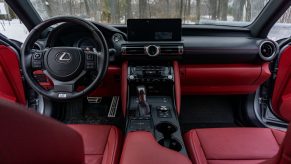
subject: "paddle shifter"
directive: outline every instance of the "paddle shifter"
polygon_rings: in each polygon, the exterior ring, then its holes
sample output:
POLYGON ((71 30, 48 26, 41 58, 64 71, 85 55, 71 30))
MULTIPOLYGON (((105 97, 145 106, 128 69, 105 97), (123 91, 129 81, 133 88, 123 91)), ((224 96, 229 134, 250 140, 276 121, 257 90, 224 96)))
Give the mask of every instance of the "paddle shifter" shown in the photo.
POLYGON ((146 91, 145 86, 137 86, 138 98, 139 103, 138 104, 138 111, 139 117, 146 117, 150 116, 150 109, 149 105, 146 100, 146 91))

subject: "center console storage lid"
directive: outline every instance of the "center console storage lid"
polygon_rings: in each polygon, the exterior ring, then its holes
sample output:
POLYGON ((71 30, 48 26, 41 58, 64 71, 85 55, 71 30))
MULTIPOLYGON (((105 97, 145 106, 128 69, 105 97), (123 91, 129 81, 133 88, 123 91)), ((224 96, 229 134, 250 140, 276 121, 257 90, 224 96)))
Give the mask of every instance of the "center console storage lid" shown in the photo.
POLYGON ((120 164, 150 164, 148 163, 155 164, 160 164, 164 163, 171 164, 191 164, 191 162, 188 157, 185 156, 180 153, 166 148, 158 144, 153 136, 150 132, 139 131, 137 132, 129 132, 126 137, 124 145, 120 162, 120 164))

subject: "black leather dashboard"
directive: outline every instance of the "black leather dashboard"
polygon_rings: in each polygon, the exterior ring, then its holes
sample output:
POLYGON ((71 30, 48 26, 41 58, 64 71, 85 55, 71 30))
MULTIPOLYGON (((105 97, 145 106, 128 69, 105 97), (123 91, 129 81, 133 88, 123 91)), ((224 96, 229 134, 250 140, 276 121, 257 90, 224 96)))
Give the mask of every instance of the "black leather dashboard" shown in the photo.
POLYGON ((259 44, 261 41, 261 39, 252 38, 244 37, 233 37, 211 36, 184 36, 183 38, 184 48, 184 52, 182 61, 186 63, 201 63, 199 64, 208 63, 217 63, 221 64, 228 63, 252 63, 260 61, 259 55, 259 44))
MULTIPOLYGON (((253 38, 248 30, 240 28, 238 29, 211 29, 204 27, 197 29, 197 31, 188 27, 183 27, 182 42, 178 42, 184 44, 184 49, 183 53, 179 59, 181 63, 197 64, 195 63, 204 64, 224 64, 247 63, 258 63, 262 62, 259 56, 259 46, 263 39, 261 38, 253 38)), ((121 44, 131 44, 127 40, 125 32, 127 26, 111 26, 96 23, 96 25, 103 33, 111 50, 111 63, 120 63, 122 59, 121 44), (122 35, 122 39, 115 43, 112 38, 115 33, 118 33, 122 35)), ((88 34, 81 28, 68 25, 61 25, 53 30, 50 34, 54 34, 48 39, 48 45, 59 46, 69 46, 67 45, 61 45, 65 42, 73 44, 78 39, 80 39, 79 35, 84 34, 90 37, 90 34, 88 34), (63 40, 63 42, 59 41, 63 40)), ((135 60, 144 60, 143 56, 138 56, 132 59, 135 60)), ((150 60, 156 61, 160 59, 159 57, 151 57, 150 60)), ((156 43, 144 42, 144 44, 154 44, 156 43)), ((169 57, 169 61, 174 58, 169 57)))

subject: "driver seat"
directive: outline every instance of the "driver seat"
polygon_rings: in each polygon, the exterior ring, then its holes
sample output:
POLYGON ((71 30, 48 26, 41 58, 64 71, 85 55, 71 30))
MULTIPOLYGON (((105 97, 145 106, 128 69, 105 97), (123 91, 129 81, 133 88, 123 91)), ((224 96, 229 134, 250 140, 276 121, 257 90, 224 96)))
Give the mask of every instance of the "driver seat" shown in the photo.
POLYGON ((120 155, 121 154, 122 136, 120 130, 114 126, 108 125, 94 125, 74 124, 67 125, 76 131, 82 136, 84 145, 85 163, 88 164, 118 164, 120 155))
POLYGON ((17 104, 6 101, 0 99, 0 128, 1 132, 0 139, 0 163, 59 163, 82 164, 86 163, 91 164, 118 164, 121 151, 121 132, 116 127, 107 125, 86 125, 82 124, 76 125, 66 125, 49 118, 27 110, 26 108, 17 104))

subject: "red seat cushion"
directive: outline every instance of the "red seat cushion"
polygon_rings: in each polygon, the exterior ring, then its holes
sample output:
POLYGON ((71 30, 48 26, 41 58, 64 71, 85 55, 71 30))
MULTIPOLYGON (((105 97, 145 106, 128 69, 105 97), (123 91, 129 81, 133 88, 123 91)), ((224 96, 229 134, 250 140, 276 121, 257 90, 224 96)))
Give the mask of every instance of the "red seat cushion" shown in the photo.
POLYGON ((283 141, 285 134, 285 132, 280 131, 272 129, 262 128, 215 128, 211 129, 200 129, 188 131, 185 135, 185 141, 189 155, 193 163, 199 164, 203 163, 218 164, 242 164, 259 163, 271 158, 275 156, 279 151, 280 145, 283 141))
POLYGON ((116 126, 104 125, 95 125, 75 124, 70 124, 72 125, 67 125, 77 131, 82 136, 84 144, 85 162, 88 164, 117 164, 119 160, 121 151, 121 146, 122 136, 120 130, 115 127, 116 126))

